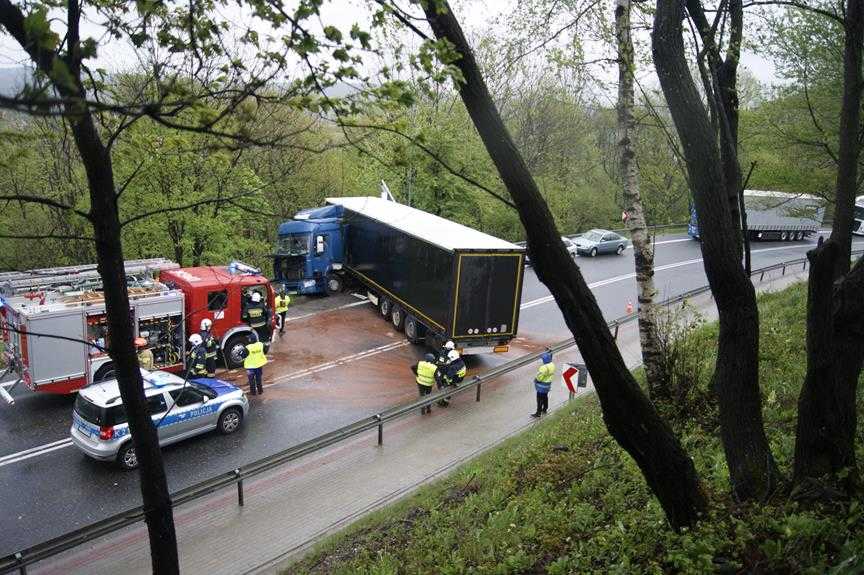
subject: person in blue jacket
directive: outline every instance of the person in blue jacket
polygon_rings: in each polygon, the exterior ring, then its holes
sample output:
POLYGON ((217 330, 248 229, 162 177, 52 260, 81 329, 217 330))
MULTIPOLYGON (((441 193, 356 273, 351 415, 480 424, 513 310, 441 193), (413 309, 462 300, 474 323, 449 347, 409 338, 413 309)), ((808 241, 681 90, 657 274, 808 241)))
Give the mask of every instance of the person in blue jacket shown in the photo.
POLYGON ((555 366, 552 360, 552 353, 548 350, 541 355, 541 364, 535 377, 534 381, 534 385, 536 393, 537 408, 535 412, 530 415, 537 419, 548 412, 548 396, 555 373, 555 366))

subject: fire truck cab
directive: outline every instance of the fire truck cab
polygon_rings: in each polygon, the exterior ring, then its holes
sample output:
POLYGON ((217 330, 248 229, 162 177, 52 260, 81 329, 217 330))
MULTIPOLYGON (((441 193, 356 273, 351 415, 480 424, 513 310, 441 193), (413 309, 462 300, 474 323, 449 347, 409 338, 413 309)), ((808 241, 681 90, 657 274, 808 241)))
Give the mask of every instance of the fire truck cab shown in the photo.
POLYGON ((253 291, 260 293, 270 311, 270 330, 275 326, 275 294, 268 279, 260 274, 258 270, 235 262, 228 266, 211 266, 162 270, 159 277, 160 282, 170 288, 182 291, 185 295, 186 333, 197 333, 200 329, 200 321, 206 318, 213 321, 212 334, 219 340, 222 357, 228 368, 241 367, 243 362, 241 351, 253 336, 253 330, 243 321, 242 314, 244 304, 253 291))

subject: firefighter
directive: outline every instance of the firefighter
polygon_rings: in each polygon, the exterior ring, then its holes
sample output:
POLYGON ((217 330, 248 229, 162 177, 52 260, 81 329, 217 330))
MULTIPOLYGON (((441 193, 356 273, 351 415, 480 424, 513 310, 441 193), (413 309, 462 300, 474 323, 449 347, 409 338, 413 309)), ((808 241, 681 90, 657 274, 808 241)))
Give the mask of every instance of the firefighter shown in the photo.
POLYGON ((555 366, 552 360, 552 353, 548 350, 541 355, 541 364, 535 377, 534 384, 536 394, 537 408, 535 413, 531 414, 532 417, 538 418, 547 413, 548 409, 548 395, 551 388, 551 384, 555 373, 555 366))
POLYGON ((291 300, 284 289, 276 295, 275 302, 275 311, 279 318, 279 332, 280 336, 284 334, 284 330, 286 321, 286 314, 291 300))
POLYGON ((154 359, 153 352, 147 346, 147 340, 143 337, 137 337, 134 341, 137 351, 138 361, 141 368, 148 370, 153 370, 154 366, 154 359))
POLYGON ((445 377, 448 385, 455 386, 463 381, 467 373, 467 367, 459 352, 454 349, 449 352, 448 357, 448 363, 445 372, 445 377))
POLYGON ((256 291, 252 291, 242 313, 242 318, 249 326, 253 328, 258 335, 259 342, 270 342, 270 329, 269 325, 270 317, 270 313, 264 302, 260 292, 256 291))
POLYGON ((448 340, 442 347, 438 359, 439 363, 446 364, 448 361, 448 356, 451 351, 455 350, 455 345, 452 340, 448 340))
POLYGON ((242 353, 244 360, 244 367, 247 371, 247 375, 250 391, 250 395, 263 395, 262 376, 263 378, 263 366, 268 362, 264 349, 264 345, 260 340, 256 339, 246 345, 242 353))
MULTIPOLYGON (((431 353, 427 353, 424 358, 411 368, 416 376, 416 382, 418 386, 419 396, 422 398, 427 395, 431 394, 433 386, 440 376, 435 356, 431 353)), ((421 408, 421 414, 431 413, 431 404, 421 408)))
POLYGON ((200 377, 205 377, 207 373, 206 369, 205 350, 202 337, 197 333, 191 335, 188 340, 192 347, 187 353, 187 373, 186 378, 189 379, 200 377))
POLYGON ((205 353, 205 362, 207 377, 211 378, 215 377, 215 372, 219 347, 219 343, 212 334, 212 320, 205 318, 200 321, 200 330, 199 334, 203 342, 205 353))

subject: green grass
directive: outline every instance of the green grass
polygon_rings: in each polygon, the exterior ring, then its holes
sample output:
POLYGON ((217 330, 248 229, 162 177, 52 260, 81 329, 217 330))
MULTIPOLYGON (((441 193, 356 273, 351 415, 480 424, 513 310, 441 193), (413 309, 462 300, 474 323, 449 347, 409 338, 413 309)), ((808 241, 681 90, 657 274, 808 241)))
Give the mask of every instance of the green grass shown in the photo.
MULTIPOLYGON (((738 505, 729 498, 727 467, 711 416, 676 425, 680 437, 694 459, 710 499, 712 515, 691 531, 672 533, 632 460, 612 441, 604 427, 595 397, 587 397, 557 412, 547 420, 462 467, 448 477, 387 508, 382 509, 321 543, 302 561, 290 567, 285 573, 365 573, 369 574, 422 573, 664 573, 749 572, 772 573, 860 573, 864 568, 864 508, 859 501, 831 507, 803 507, 781 495, 763 505, 738 505)), ((806 287, 799 285, 783 292, 760 297, 762 333, 761 370, 766 425, 775 455, 782 469, 788 474, 793 451, 797 394, 804 375, 804 321, 806 287)), ((717 326, 709 323, 689 336, 705 342, 702 349, 713 349, 717 326)), ((715 358, 705 355, 706 367, 715 358)))

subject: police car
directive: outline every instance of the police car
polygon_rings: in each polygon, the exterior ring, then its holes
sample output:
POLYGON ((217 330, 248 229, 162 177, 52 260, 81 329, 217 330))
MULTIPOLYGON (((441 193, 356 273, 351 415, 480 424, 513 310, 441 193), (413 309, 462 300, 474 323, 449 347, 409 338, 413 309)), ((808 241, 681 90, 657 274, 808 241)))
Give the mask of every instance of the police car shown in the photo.
MULTIPOLYGON (((242 390, 224 381, 208 378, 202 378, 184 382, 182 378, 166 372, 142 370, 144 389, 152 419, 157 429, 160 446, 168 445, 216 429, 223 434, 230 434, 239 429, 249 409, 249 402, 242 390)), ((70 432, 73 444, 87 455, 98 460, 115 461, 124 469, 135 469, 138 464, 117 381, 111 380, 80 389, 73 410, 73 421, 70 432)))

